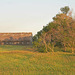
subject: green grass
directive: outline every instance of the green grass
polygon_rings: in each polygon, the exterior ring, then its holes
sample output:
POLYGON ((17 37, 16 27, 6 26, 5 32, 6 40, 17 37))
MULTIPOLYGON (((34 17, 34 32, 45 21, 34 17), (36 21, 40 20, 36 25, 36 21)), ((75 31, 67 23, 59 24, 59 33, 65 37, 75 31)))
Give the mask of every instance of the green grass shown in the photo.
POLYGON ((70 53, 66 52, 54 52, 54 54, 50 52, 51 53, 40 53, 35 51, 32 47, 28 46, 27 47, 23 46, 12 46, 7 45, 3 46, 0 46, 0 75, 75 75, 75 54, 70 53))

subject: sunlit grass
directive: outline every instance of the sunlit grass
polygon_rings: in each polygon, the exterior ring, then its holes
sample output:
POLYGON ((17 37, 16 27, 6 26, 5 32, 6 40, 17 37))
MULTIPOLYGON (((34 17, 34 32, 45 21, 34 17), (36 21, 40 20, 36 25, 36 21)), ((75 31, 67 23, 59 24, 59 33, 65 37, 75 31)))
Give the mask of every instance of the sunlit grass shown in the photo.
POLYGON ((54 54, 50 52, 51 53, 43 53, 35 52, 33 48, 32 47, 18 46, 10 46, 6 45, 8 46, 0 46, 0 75, 75 75, 75 54, 64 52, 55 52, 54 54))

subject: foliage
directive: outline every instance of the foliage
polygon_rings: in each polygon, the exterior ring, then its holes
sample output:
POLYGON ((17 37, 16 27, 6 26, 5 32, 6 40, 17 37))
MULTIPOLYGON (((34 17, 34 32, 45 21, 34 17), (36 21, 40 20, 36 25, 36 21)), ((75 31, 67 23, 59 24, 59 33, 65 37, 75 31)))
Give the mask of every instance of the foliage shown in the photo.
POLYGON ((64 12, 62 13, 67 14, 70 9, 68 6, 67 6, 60 8, 61 12, 64 12))
POLYGON ((64 47, 64 48, 66 52, 66 48, 69 47, 72 49, 72 53, 74 53, 75 49, 75 37, 74 39, 75 35, 75 20, 73 20, 73 18, 71 16, 67 15, 68 11, 69 11, 69 7, 66 6, 63 8, 60 9, 64 12, 59 14, 58 14, 54 17, 53 18, 53 22, 51 22, 48 24, 46 25, 48 26, 44 26, 43 29, 38 32, 37 33, 33 38, 34 39, 35 39, 33 43, 39 51, 47 52, 51 51, 54 52, 54 47, 57 47, 55 46, 60 47, 64 47))

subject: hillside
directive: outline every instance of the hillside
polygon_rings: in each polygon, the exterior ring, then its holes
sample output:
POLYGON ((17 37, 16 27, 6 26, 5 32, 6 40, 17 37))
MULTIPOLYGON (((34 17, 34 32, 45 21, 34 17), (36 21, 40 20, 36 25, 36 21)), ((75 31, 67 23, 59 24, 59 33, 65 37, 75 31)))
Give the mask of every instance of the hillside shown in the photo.
POLYGON ((18 46, 12 46, 6 45, 4 46, 0 46, 0 75, 75 75, 75 54, 64 52, 54 52, 54 55, 52 52, 46 53, 40 53, 35 51, 32 47, 18 46))

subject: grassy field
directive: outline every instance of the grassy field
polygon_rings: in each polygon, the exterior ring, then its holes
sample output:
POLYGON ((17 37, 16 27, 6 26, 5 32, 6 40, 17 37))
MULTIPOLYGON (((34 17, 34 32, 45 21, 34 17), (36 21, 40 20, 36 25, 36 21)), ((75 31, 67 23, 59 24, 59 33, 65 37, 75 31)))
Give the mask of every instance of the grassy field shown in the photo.
POLYGON ((11 46, 8 45, 4 46, 0 46, 0 75, 75 75, 75 54, 70 53, 66 52, 54 52, 54 54, 50 52, 51 53, 40 53, 35 51, 32 47, 18 46, 11 46))

